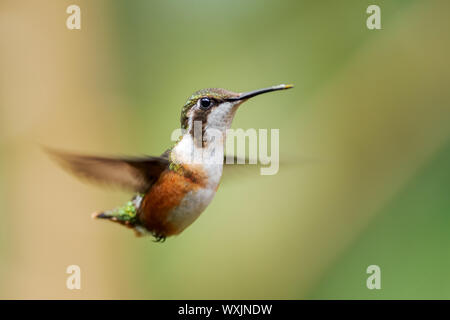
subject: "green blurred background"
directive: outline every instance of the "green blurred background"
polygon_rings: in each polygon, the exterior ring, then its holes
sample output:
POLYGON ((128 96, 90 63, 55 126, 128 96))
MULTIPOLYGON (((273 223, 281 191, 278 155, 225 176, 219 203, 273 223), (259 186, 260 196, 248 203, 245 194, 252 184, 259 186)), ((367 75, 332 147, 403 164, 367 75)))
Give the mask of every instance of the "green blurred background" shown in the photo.
POLYGON ((124 1, 23 1, 2 0, 0 7, 0 298, 214 299, 218 298, 323 299, 450 298, 450 63, 450 2, 433 0, 261 1, 124 1), (110 223, 90 220, 90 212, 119 206, 131 195, 83 184, 61 170, 40 151, 39 144, 85 153, 104 154, 160 154, 170 143, 170 133, 179 126, 180 107, 193 91, 207 87, 221 87, 236 91, 245 91, 281 83, 295 83, 294 90, 262 96, 243 105, 234 121, 233 128, 280 128, 280 158, 298 164, 284 168, 275 176, 260 176, 256 169, 250 174, 225 177, 216 197, 200 218, 181 235, 156 245, 150 238, 135 238, 131 231, 110 223), (82 30, 66 29, 66 9, 71 3, 81 6, 82 30), (371 3, 381 6, 382 30, 366 29, 366 9, 371 3), (81 266, 81 291, 66 289, 66 266, 73 264, 81 266), (366 289, 366 268, 373 264, 381 266, 381 290, 366 289))

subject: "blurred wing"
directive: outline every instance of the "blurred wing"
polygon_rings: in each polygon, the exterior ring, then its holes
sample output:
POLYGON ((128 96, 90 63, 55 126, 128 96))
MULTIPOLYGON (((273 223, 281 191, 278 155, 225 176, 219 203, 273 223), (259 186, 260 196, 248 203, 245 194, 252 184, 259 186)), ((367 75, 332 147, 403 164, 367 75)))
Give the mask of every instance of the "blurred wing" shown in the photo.
POLYGON ((248 163, 250 162, 248 158, 243 158, 235 156, 232 163, 227 163, 227 157, 225 154, 224 159, 223 173, 224 172, 223 178, 226 178, 226 176, 232 176, 233 178, 238 176, 241 177, 246 175, 250 176, 255 175, 259 175, 260 171, 258 170, 261 168, 262 164, 259 162, 252 164, 248 163))
POLYGON ((163 171, 168 167, 169 162, 166 158, 156 157, 128 158, 108 158, 78 155, 62 152, 46 149, 50 156, 58 162, 62 167, 80 178, 99 184, 117 186, 134 192, 145 193, 158 178, 163 171))
MULTIPOLYGON (((223 179, 227 180, 227 176, 240 177, 254 175, 260 175, 260 169, 264 167, 269 167, 271 164, 265 165, 258 161, 257 163, 251 164, 248 158, 234 157, 233 163, 227 164, 226 154, 224 160, 223 173, 224 171, 223 179)), ((278 162, 279 170, 283 169, 291 169, 298 168, 304 165, 309 164, 317 163, 319 161, 316 159, 303 157, 301 158, 280 161, 278 162)))

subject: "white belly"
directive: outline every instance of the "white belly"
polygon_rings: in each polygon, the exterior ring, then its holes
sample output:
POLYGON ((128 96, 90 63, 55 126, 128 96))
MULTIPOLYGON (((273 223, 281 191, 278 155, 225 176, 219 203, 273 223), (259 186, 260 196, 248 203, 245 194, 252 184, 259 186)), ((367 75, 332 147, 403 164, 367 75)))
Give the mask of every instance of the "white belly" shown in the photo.
MULTIPOLYGON (((179 205, 168 214, 167 222, 173 225, 177 230, 178 234, 195 221, 198 217, 205 209, 209 205, 215 194, 221 178, 223 166, 223 144, 220 140, 216 146, 212 144, 204 149, 199 150, 194 143, 191 135, 187 132, 183 137, 179 143, 175 146, 171 153, 171 160, 179 163, 190 164, 195 160, 194 151, 203 155, 201 166, 202 170, 206 176, 207 180, 203 188, 198 189, 188 192, 181 201, 179 205), (220 161, 212 161, 211 154, 220 154, 220 161)), ((195 161, 193 165, 198 165, 195 161)))
POLYGON ((188 192, 177 207, 170 212, 167 218, 167 222, 171 223, 173 225, 177 227, 177 233, 182 231, 196 220, 209 204, 213 198, 216 192, 215 188, 213 189, 209 188, 206 188, 188 192))

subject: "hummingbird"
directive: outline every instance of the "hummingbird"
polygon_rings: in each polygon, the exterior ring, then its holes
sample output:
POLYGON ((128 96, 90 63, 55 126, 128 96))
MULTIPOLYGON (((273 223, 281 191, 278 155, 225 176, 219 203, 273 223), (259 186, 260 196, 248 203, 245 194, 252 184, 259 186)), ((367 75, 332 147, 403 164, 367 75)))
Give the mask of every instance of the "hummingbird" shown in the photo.
POLYGON ((230 128, 237 109, 245 101, 260 94, 292 88, 293 85, 279 85, 243 93, 238 93, 218 88, 202 89, 192 94, 182 108, 180 121, 182 134, 176 143, 160 156, 130 157, 117 158, 82 155, 48 149, 46 150, 62 167, 80 178, 99 184, 109 184, 133 192, 134 196, 124 205, 111 210, 93 212, 92 217, 98 219, 104 219, 118 223, 134 230, 137 236, 150 235, 158 242, 163 242, 167 237, 179 234, 195 221, 211 202, 218 189, 224 166, 224 143, 226 136, 226 131, 230 128), (204 156, 199 161, 191 161, 197 151, 204 156), (220 151, 222 156, 220 161, 210 161, 220 151), (195 128, 200 128, 201 134, 196 134, 195 128))

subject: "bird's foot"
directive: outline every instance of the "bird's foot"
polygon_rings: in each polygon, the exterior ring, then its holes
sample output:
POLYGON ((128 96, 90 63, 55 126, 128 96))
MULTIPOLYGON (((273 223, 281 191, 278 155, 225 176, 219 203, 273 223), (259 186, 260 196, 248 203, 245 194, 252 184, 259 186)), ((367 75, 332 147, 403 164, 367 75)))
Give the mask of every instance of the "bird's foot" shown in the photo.
POLYGON ((164 235, 153 234, 154 238, 153 242, 158 242, 162 243, 165 242, 166 238, 166 236, 164 235))

